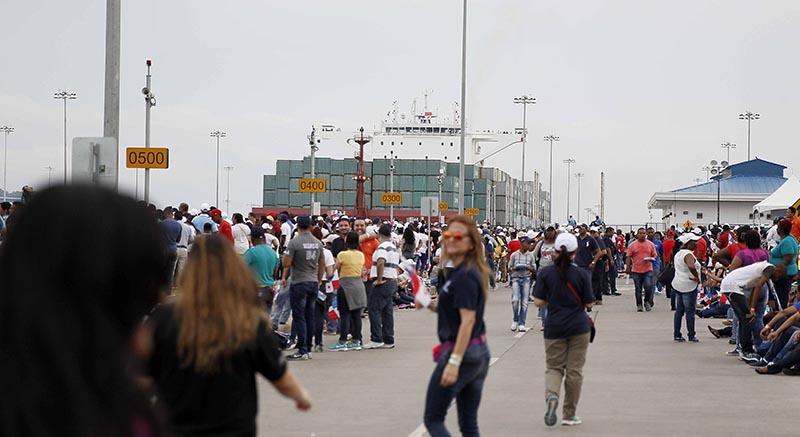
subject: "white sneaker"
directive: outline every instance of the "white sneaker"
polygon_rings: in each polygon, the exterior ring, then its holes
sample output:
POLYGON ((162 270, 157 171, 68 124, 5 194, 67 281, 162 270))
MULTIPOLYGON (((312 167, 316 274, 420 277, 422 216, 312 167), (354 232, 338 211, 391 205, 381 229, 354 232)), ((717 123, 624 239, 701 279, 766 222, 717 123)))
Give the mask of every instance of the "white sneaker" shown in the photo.
POLYGON ((582 421, 580 417, 576 416, 570 419, 562 419, 562 426, 576 426, 582 424, 582 421))
POLYGON ((380 342, 381 343, 369 341, 371 342, 368 343, 363 345, 363 349, 378 349, 383 347, 384 345, 384 343, 380 342))
POLYGON ((518 327, 518 331, 521 332, 527 332, 528 328, 525 327, 525 325, 519 325, 518 327))
POLYGON ((510 329, 512 332, 517 330, 518 326, 518 323, 516 322, 512 322, 510 329))

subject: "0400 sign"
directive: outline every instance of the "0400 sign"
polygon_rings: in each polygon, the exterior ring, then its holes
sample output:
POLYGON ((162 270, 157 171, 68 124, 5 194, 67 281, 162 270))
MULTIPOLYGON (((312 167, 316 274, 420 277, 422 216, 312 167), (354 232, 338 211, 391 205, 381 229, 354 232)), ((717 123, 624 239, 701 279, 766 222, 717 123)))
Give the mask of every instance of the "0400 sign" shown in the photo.
POLYGON ((167 169, 169 166, 169 150, 166 148, 127 148, 126 153, 126 168, 154 168, 167 169))

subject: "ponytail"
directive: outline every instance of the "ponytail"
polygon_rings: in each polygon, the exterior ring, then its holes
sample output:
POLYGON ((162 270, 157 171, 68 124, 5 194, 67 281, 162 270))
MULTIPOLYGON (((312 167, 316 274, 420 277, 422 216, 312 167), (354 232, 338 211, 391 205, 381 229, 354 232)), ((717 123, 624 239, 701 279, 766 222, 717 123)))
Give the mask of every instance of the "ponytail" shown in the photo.
POLYGON ((571 264, 571 257, 565 246, 562 245, 557 253, 557 256, 555 260, 555 264, 559 271, 562 280, 566 281, 569 268, 571 264))

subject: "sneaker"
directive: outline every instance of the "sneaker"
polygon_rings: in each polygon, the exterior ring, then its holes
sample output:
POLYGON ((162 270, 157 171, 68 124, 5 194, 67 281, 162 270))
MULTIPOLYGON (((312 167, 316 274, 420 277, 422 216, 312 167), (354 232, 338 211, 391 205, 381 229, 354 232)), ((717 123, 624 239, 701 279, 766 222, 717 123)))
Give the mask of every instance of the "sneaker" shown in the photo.
POLYGON ((740 352, 738 348, 733 349, 733 350, 726 352, 726 355, 731 356, 739 356, 740 354, 740 352))
POLYGON ((286 350, 292 350, 296 348, 297 348, 297 341, 295 340, 291 341, 290 340, 290 344, 286 347, 286 350))
POLYGON ((564 426, 576 426, 582 424, 582 421, 580 417, 576 416, 572 417, 574 418, 568 419, 563 419, 561 423, 563 427, 564 426))
POLYGON ((518 326, 518 323, 516 322, 512 322, 510 329, 512 332, 517 330, 518 326))
POLYGON ((527 332, 528 330, 529 329, 524 326, 526 325, 519 325, 517 330, 520 332, 527 332))
POLYGON ((613 296, 622 296, 622 293, 616 291, 612 291, 611 294, 613 296))
POLYGON ((384 343, 378 348, 383 349, 393 349, 395 346, 395 344, 393 343, 384 343))
POLYGON ((749 364, 749 363, 758 362, 761 358, 758 354, 752 353, 740 353, 739 358, 743 361, 749 364))
POLYGON ((322 353, 324 349, 322 344, 319 344, 314 346, 314 352, 322 353))
POLYGON ((557 410, 559 401, 558 397, 554 395, 549 395, 546 401, 546 405, 547 407, 544 418, 545 425, 553 427, 557 421, 557 410))
POLYGON ((716 329, 711 327, 712 326, 708 325, 708 329, 713 336, 717 338, 719 338, 721 337, 719 332, 720 331, 716 329))
POLYGON ((648 302, 647 301, 644 305, 645 310, 648 312, 650 312, 652 309, 652 305, 648 302))
POLYGON ((642 305, 637 305, 637 312, 643 312, 643 308, 642 305))
POLYGON ((750 366, 757 367, 764 367, 771 363, 767 362, 764 358, 762 358, 757 361, 748 363, 750 366))
POLYGON ((350 342, 346 343, 347 350, 350 351, 360 351, 362 350, 362 346, 361 341, 356 341, 354 342, 350 342))
POLYGON ((307 353, 303 354, 299 353, 301 352, 297 352, 293 354, 286 357, 287 360, 294 361, 300 361, 309 360, 311 359, 311 355, 307 353))
POLYGON ((695 336, 696 337, 691 337, 687 340, 690 342, 697 343, 699 343, 699 339, 695 336))
POLYGON ((336 343, 328 348, 329 351, 347 351, 349 350, 348 343, 344 343, 337 341, 336 343))
POLYGON ((677 342, 683 342, 687 341, 681 336, 676 336, 678 337, 674 337, 674 341, 677 342))
POLYGON ((380 348, 385 345, 384 344, 383 342, 376 342, 370 341, 370 342, 364 345, 363 344, 363 349, 376 349, 380 348))

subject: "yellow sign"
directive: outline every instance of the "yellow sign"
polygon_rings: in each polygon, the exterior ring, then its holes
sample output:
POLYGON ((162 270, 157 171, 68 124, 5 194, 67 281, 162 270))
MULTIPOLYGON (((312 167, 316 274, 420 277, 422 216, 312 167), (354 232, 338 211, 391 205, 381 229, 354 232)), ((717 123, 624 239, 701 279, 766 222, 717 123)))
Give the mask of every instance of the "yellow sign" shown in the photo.
POLYGON ((326 192, 326 179, 319 178, 317 179, 303 178, 305 179, 299 179, 298 186, 299 192, 306 193, 321 193, 326 192))
POLYGON ((438 207, 440 212, 443 211, 447 211, 449 207, 449 206, 448 202, 439 202, 438 207))
POLYGON ((684 229, 692 229, 693 227, 693 223, 689 220, 687 220, 684 224, 684 229))
POLYGON ((126 168, 154 168, 167 169, 169 166, 169 152, 168 148, 126 148, 126 168))
POLYGON ((480 212, 479 208, 466 208, 465 211, 465 215, 472 216, 476 216, 480 214, 480 212))
POLYGON ((394 205, 398 205, 402 203, 402 193, 394 193, 388 192, 390 193, 382 193, 381 198, 381 203, 384 204, 394 205))

